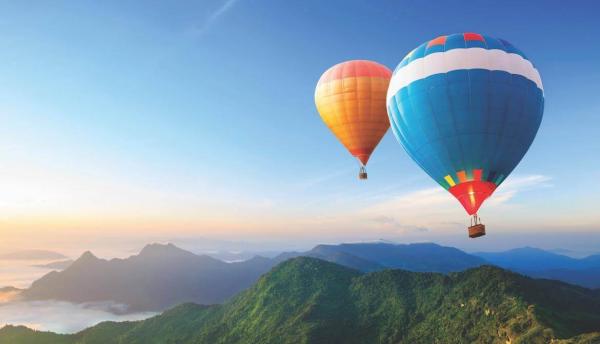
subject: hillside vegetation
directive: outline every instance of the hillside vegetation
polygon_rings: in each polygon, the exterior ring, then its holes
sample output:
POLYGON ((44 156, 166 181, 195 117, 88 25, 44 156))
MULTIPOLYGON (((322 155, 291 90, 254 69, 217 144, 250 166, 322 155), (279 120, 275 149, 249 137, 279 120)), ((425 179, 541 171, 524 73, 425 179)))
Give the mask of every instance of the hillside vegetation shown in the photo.
POLYGON ((284 262, 265 275, 253 286, 224 304, 212 306, 184 304, 145 321, 120 323, 106 322, 72 335, 61 335, 37 332, 21 327, 6 327, 0 331, 0 343, 224 343, 481 343, 551 343, 600 343, 600 309, 600 299, 596 292, 555 281, 535 280, 494 267, 485 266, 447 275, 396 270, 387 270, 365 274, 339 265, 313 258, 301 257, 284 262))

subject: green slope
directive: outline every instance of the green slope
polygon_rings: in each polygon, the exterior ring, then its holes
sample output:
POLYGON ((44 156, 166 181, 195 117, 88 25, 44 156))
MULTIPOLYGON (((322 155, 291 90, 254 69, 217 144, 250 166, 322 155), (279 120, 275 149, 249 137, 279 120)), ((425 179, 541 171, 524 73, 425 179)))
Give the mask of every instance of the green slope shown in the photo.
POLYGON ((600 331, 600 299, 597 294, 586 289, 554 281, 534 280, 497 268, 486 266, 448 275, 389 270, 366 274, 317 259, 302 257, 284 262, 262 277, 254 286, 223 305, 207 306, 184 304, 146 321, 123 323, 104 323, 68 337, 34 332, 23 328, 7 327, 0 331, 0 343, 36 343, 340 343, 548 343, 554 338, 562 339, 558 343, 600 343, 600 334, 591 332, 600 331))
POLYGON ((64 344, 74 343, 72 336, 55 334, 48 332, 35 331, 23 326, 12 326, 8 325, 0 329, 0 344, 16 344, 20 343, 35 344, 45 344, 49 343, 64 344))

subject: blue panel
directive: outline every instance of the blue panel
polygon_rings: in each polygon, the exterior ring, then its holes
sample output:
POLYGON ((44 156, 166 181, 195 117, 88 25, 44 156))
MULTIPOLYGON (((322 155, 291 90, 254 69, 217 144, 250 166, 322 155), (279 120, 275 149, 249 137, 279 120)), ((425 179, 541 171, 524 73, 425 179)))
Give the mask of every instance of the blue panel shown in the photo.
POLYGON ((465 46, 468 48, 474 47, 487 48, 487 46, 485 42, 477 40, 467 40, 469 41, 465 41, 465 46))
MULTIPOLYGON (((483 179, 499 185, 512 171, 524 156, 533 141, 541 122, 544 105, 543 91, 532 81, 520 75, 513 75, 507 72, 476 69, 469 69, 433 75, 413 82, 400 90, 389 100, 388 109, 392 131, 409 155, 437 182, 445 188, 451 187, 443 178, 450 174, 457 183, 456 172, 464 170, 470 178, 474 169, 483 169, 483 179)), ((478 46, 488 49, 498 49, 524 56, 522 52, 506 41, 484 36, 485 41, 464 41, 463 34, 454 34, 446 37, 445 51, 453 49, 478 46)), ((443 46, 434 46, 427 49, 424 43, 412 53, 411 58, 406 58, 397 69, 425 55, 440 51, 443 46)))
POLYGON ((453 34, 448 36, 447 35, 445 47, 446 51, 449 50, 459 48, 465 48, 465 43, 464 39, 463 34, 453 34))
POLYGON ((487 49, 492 49, 505 50, 505 48, 503 44, 497 39, 486 35, 483 35, 484 38, 486 42, 487 49))
POLYGON ((409 63, 415 60, 423 57, 426 49, 426 44, 423 44, 416 48, 411 55, 408 60, 408 64, 409 63))
POLYGON ((426 56, 433 53, 440 52, 444 52, 444 45, 433 45, 433 46, 426 48, 424 55, 425 56, 426 56))
POLYGON ((447 188, 448 186, 443 177, 450 174, 454 179, 457 171, 465 170, 470 178, 473 169, 483 169, 483 176, 485 180, 501 183, 512 171, 523 157, 534 139, 541 121, 543 110, 543 94, 535 83, 519 75, 512 75, 506 72, 473 69, 453 71, 445 74, 438 74, 414 82, 398 91, 389 105, 389 114, 394 134, 412 158, 437 182, 447 188))
POLYGON ((407 65, 409 63, 410 59, 409 55, 408 57, 407 55, 395 69, 393 73, 394 74, 403 67, 407 65))

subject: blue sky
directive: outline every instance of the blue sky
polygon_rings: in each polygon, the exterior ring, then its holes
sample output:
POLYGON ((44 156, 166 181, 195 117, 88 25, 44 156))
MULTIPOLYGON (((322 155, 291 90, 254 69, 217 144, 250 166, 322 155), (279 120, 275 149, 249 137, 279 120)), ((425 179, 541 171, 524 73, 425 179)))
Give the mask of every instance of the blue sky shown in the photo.
MULTIPOLYGON (((466 240, 464 227, 468 220, 460 205, 428 178, 405 153, 389 132, 369 162, 369 182, 356 181, 356 163, 320 121, 313 102, 314 87, 321 73, 336 62, 352 59, 372 59, 393 68, 413 47, 442 34, 471 31, 504 38, 523 50, 541 72, 546 98, 544 120, 534 144, 518 168, 480 212, 491 232, 505 235, 500 243, 489 236, 481 243, 491 247, 507 243, 508 235, 523 231, 545 233, 600 232, 599 203, 600 98, 597 91, 600 79, 597 13, 600 7, 595 1, 463 1, 227 1, 104 1, 2 2, 0 10, 0 234, 22 246, 43 245, 64 237, 128 236, 138 238, 198 235, 231 239, 340 241, 384 238, 401 241, 432 240, 454 236, 466 240)), ((560 239, 545 246, 561 246, 560 239)))

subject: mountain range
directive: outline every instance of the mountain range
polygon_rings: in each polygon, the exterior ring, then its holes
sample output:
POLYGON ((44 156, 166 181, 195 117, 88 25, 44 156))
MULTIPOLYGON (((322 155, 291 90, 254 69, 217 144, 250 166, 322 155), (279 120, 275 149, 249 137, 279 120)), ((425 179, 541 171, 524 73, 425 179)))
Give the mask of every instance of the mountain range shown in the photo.
POLYGON ((162 310, 184 302, 194 302, 204 304, 220 303, 254 283, 260 275, 269 270, 273 265, 271 260, 259 257, 237 263, 226 263, 205 255, 197 255, 178 248, 171 244, 165 245, 153 244, 147 246, 137 255, 124 259, 113 259, 109 260, 99 259, 90 252, 86 252, 63 271, 53 271, 32 283, 30 287, 22 292, 20 297, 26 300, 60 300, 78 303, 101 301, 113 301, 130 306, 128 311, 151 311, 162 310))
POLYGON ((431 243, 399 244, 383 243, 353 243, 351 244, 327 245, 319 245, 306 252, 286 252, 274 258, 278 262, 294 257, 301 256, 313 257, 328 261, 365 272, 376 271, 386 269, 401 269, 418 272, 440 272, 445 273, 464 270, 468 268, 479 266, 486 263, 482 258, 468 254, 456 248, 442 246, 431 243))
POLYGON ((55 260, 68 258, 60 253, 55 252, 46 250, 22 250, 6 253, 0 254, 0 260, 55 260))
POLYGON ((210 306, 183 304, 150 319, 134 322, 105 322, 72 335, 59 335, 47 332, 39 332, 22 327, 7 326, 0 330, 0 343, 20 344, 25 343, 65 344, 72 343, 287 343, 548 343, 600 343, 600 296, 597 292, 555 281, 533 279, 492 266, 483 266, 449 274, 413 272, 402 270, 388 270, 366 273, 314 258, 300 257, 285 261, 260 278, 254 285, 223 304, 210 306))
POLYGON ((598 256, 593 256, 583 259, 576 259, 533 248, 525 248, 502 252, 469 254, 455 248, 428 243, 413 244, 357 243, 358 244, 319 245, 306 252, 287 252, 273 258, 256 257, 242 262, 227 263, 205 255, 197 255, 170 244, 165 245, 155 244, 148 245, 138 254, 125 259, 104 260, 96 257, 88 251, 62 271, 52 271, 33 283, 31 287, 21 292, 20 297, 25 300, 59 300, 77 303, 104 301, 113 301, 130 306, 127 311, 161 311, 184 302, 207 304, 222 303, 237 293, 249 287, 263 274, 279 263, 298 256, 318 258, 364 272, 371 272, 389 269, 400 269, 418 272, 436 272, 447 273, 461 271, 486 264, 492 264, 533 277, 555 279, 592 288, 600 287, 600 263, 594 266, 598 256), (539 270, 531 270, 537 266, 539 270))
POLYGON ((14 300, 22 290, 14 287, 8 286, 0 288, 0 304, 8 302, 14 300))
POLYGON ((473 254, 482 258, 489 263, 507 269, 537 278, 543 278, 560 280, 569 283, 579 285, 590 288, 600 288, 600 254, 590 256, 583 258, 574 258, 536 248, 528 247, 524 247, 501 252, 482 252, 473 254))
POLYGON ((72 264, 74 260, 67 259, 65 260, 61 260, 55 261, 48 263, 31 265, 34 267, 57 270, 62 270, 66 268, 72 264))
POLYGON ((127 311, 161 311, 183 302, 193 302, 201 304, 221 303, 230 297, 252 285, 260 276, 282 261, 299 256, 315 257, 365 272, 394 268, 416 271, 451 272, 481 265, 486 261, 453 248, 430 244, 419 244, 399 245, 379 243, 367 244, 320 245, 307 252, 284 253, 272 259, 257 256, 244 262, 226 263, 205 255, 197 255, 172 245, 150 244, 138 254, 125 259, 106 260, 97 258, 90 252, 86 252, 62 271, 53 271, 37 280, 27 289, 21 292, 20 297, 25 300, 59 300, 77 303, 104 301, 113 301, 130 306, 127 311))

